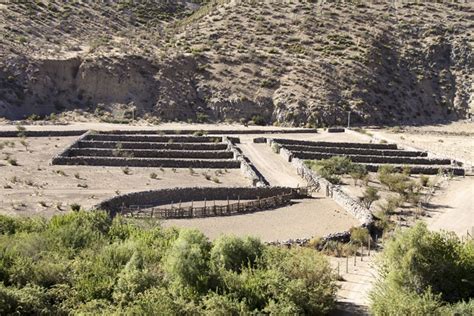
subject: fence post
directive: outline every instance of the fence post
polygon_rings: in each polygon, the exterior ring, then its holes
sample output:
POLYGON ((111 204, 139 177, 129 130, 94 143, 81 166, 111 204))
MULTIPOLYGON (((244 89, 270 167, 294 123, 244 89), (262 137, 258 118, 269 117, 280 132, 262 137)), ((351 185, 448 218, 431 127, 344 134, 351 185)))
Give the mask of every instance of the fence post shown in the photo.
POLYGON ((204 207, 203 212, 205 217, 207 215, 206 202, 207 202, 205 197, 204 202, 204 207))
POLYGON ((340 277, 340 263, 338 260, 337 264, 338 262, 337 267, 337 275, 339 279, 340 277))
POLYGON ((346 273, 348 273, 349 259, 349 255, 347 255, 346 258, 346 273))
POLYGON ((363 245, 361 242, 361 263, 363 260, 363 245))
POLYGON ((368 239, 368 256, 370 256, 370 252, 371 242, 371 237, 369 234, 368 239))
POLYGON ((354 266, 356 266, 356 261, 357 253, 357 249, 354 255, 354 266))
POLYGON ((227 213, 228 215, 230 211, 229 198, 227 195, 227 210, 226 208, 227 213))
POLYGON ((238 198, 237 213, 240 213, 240 196, 239 194, 238 198))

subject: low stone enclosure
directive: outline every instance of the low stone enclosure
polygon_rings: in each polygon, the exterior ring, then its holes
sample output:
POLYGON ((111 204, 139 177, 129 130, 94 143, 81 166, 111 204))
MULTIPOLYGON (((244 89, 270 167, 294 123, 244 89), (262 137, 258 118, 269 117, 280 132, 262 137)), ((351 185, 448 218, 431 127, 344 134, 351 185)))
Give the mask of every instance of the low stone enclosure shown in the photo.
POLYGON ((125 216, 143 218, 187 218, 236 215, 250 213, 277 208, 289 204, 293 198, 305 197, 309 195, 307 188, 269 187, 252 188, 248 187, 192 187, 190 188, 175 188, 137 192, 116 196, 100 203, 94 208, 108 211, 111 216, 121 214, 125 216), (193 202, 204 201, 205 206, 194 206, 193 202), (225 205, 216 205, 215 201, 228 201, 225 205), (186 202, 192 202, 191 206, 180 206, 186 202), (231 203, 229 201, 238 201, 231 203))
POLYGON ((81 165, 104 166, 139 167, 199 168, 241 168, 241 162, 234 157, 234 153, 230 150, 228 143, 223 141, 223 136, 162 135, 153 135, 131 134, 127 131, 120 133, 100 133, 88 132, 83 135, 61 153, 52 159, 52 165, 81 165))
POLYGON ((449 159, 429 158, 427 152, 419 151, 411 151, 399 149, 396 144, 355 143, 322 142, 300 141, 285 139, 275 139, 267 138, 267 142, 281 154, 284 158, 290 162, 295 158, 303 160, 316 160, 327 159, 336 156, 344 156, 349 158, 356 163, 365 165, 368 171, 376 172, 381 165, 389 164, 400 170, 408 166, 413 174, 437 174, 441 170, 445 172, 449 172, 455 175, 465 175, 465 170, 457 165, 449 159))

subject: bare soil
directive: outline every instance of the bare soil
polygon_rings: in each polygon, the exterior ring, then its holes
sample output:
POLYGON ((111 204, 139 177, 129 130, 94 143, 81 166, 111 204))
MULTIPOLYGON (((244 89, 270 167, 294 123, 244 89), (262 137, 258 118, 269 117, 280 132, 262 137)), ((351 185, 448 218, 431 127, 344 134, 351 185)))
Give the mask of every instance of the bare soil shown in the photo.
POLYGON ((415 128, 409 128, 394 132, 394 130, 370 131, 377 137, 383 138, 389 141, 395 142, 405 146, 417 149, 426 150, 436 154, 458 160, 473 166, 474 164, 474 122, 468 122, 464 121, 447 125, 430 126, 415 128))
POLYGON ((174 226, 192 228, 198 229, 211 239, 214 239, 223 234, 232 234, 238 236, 256 236, 265 241, 285 240, 299 238, 307 238, 313 236, 322 236, 334 232, 343 231, 359 224, 355 218, 348 214, 338 205, 333 201, 318 194, 312 199, 307 199, 295 200, 295 204, 273 210, 258 212, 250 214, 224 217, 215 217, 192 219, 176 219, 163 221, 163 226, 167 227, 174 226))
POLYGON ((53 214, 69 210, 69 205, 73 203, 79 204, 85 208, 91 207, 104 199, 116 195, 130 192, 173 187, 209 186, 247 186, 251 183, 244 178, 239 169, 228 169, 221 175, 215 174, 217 170, 193 169, 194 175, 189 169, 130 168, 128 175, 126 168, 114 167, 76 166, 54 166, 50 165, 51 158, 65 147, 74 141, 78 137, 55 137, 53 138, 27 138, 28 150, 21 144, 19 138, 0 138, 0 143, 7 141, 15 144, 12 149, 8 146, 0 150, 0 213, 10 214, 52 216, 53 214), (220 183, 216 183, 205 179, 204 173, 218 178, 220 183), (13 166, 5 160, 9 156, 17 161, 18 166, 13 166), (157 179, 151 179, 151 173, 156 173, 157 179))
POLYGON ((470 176, 463 178, 455 178, 448 183, 444 183, 441 189, 437 191, 428 208, 430 217, 426 219, 430 228, 434 230, 443 230, 455 232, 459 236, 464 236, 468 233, 474 236, 474 176, 470 176))

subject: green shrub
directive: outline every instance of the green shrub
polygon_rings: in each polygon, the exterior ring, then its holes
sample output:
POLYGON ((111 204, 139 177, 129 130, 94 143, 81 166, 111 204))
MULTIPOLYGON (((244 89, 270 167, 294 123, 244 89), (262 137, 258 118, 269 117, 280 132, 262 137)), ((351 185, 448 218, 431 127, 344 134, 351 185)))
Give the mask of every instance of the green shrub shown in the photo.
POLYGON ((420 176, 420 183, 423 187, 427 187, 429 183, 429 177, 424 175, 420 176))
POLYGON ((354 185, 357 185, 359 180, 360 180, 364 179, 367 175, 368 173, 365 166, 364 165, 360 165, 354 164, 349 172, 350 176, 352 177, 354 181, 354 185))
POLYGON ((0 314, 115 314, 120 315, 187 314, 260 314, 264 313, 327 314, 333 306, 336 289, 335 278, 327 261, 316 251, 309 249, 290 249, 268 246, 253 238, 220 237, 213 244, 200 232, 193 230, 163 229, 153 221, 142 221, 120 217, 110 219, 105 212, 78 211, 59 216, 45 222, 18 218, 0 217, 0 314))
POLYGON ((209 120, 209 116, 203 113, 197 113, 196 115, 196 119, 198 123, 207 123, 209 120))
POLYGON ((352 241, 359 244, 360 245, 366 245, 370 236, 368 231, 367 228, 359 227, 352 227, 350 230, 351 237, 351 241, 352 241))
POLYGON ((474 241, 463 242, 452 233, 446 233, 430 232, 424 223, 420 223, 407 230, 398 232, 386 245, 379 262, 379 269, 381 277, 371 293, 371 310, 376 315, 424 315, 441 314, 442 310, 453 308, 468 309, 473 306, 470 301, 474 296, 473 278, 474 274, 474 241), (450 307, 441 307, 446 304, 455 304, 450 307), (470 302, 463 306, 462 301, 470 302))
POLYGON ((316 161, 305 161, 306 165, 315 171, 324 178, 333 184, 337 184, 341 183, 340 175, 348 174, 352 172, 354 175, 359 174, 366 174, 365 167, 361 167, 357 165, 352 163, 349 157, 335 156, 328 159, 324 159, 316 161))
POLYGON ((196 230, 182 230, 177 238, 174 242, 165 260, 165 270, 170 278, 175 281, 181 286, 186 287, 190 287, 198 291, 205 292, 208 284, 209 276, 209 255, 210 245, 205 236, 200 232, 196 230))
POLYGON ((263 116, 259 115, 256 115, 252 117, 251 121, 256 125, 263 126, 267 125, 267 123, 263 116))
POLYGON ((372 187, 368 186, 363 193, 363 195, 360 199, 363 205, 368 209, 370 209, 371 205, 380 198, 380 194, 379 196, 378 191, 375 187, 372 187))
POLYGON ((243 239, 232 236, 223 236, 215 240, 210 254, 211 260, 211 266, 215 269, 225 269, 239 272, 243 266, 254 266, 257 260, 262 254, 264 246, 258 239, 247 237, 243 239))
POLYGON ((278 143, 274 143, 274 141, 271 146, 271 148, 273 152, 278 154, 279 153, 281 148, 279 144, 278 143))

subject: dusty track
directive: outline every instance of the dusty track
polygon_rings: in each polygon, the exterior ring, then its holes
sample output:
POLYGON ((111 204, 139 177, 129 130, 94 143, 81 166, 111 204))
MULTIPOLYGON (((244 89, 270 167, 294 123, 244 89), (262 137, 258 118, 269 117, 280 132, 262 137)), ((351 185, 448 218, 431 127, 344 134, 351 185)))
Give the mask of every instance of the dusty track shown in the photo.
POLYGON ((474 225, 474 176, 469 176, 464 178, 456 178, 452 180, 436 193, 430 204, 432 206, 429 210, 431 217, 427 219, 428 227, 433 230, 442 230, 453 231, 459 236, 465 236, 468 231, 472 234, 474 225))
POLYGON ((303 179, 298 176, 295 169, 280 156, 274 153, 268 145, 264 144, 258 144, 250 142, 240 143, 239 146, 243 153, 254 165, 272 186, 287 186, 294 187, 306 185, 303 179))

